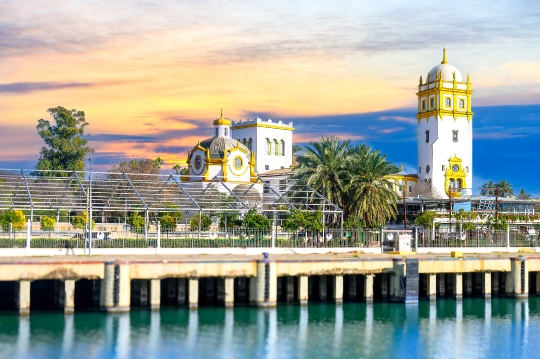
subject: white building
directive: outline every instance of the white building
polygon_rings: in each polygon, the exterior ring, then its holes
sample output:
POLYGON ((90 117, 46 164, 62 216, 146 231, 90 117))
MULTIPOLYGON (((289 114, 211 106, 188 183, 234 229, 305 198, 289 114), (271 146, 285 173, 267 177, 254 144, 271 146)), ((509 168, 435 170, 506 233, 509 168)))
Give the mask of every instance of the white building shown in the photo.
POLYGON ((193 149, 188 152, 188 174, 182 177, 182 180, 195 183, 200 182, 203 187, 205 182, 211 182, 217 177, 223 182, 227 182, 230 188, 234 188, 239 184, 247 184, 255 181, 255 156, 245 145, 238 140, 231 138, 230 120, 225 118, 222 111, 221 117, 213 122, 214 128, 214 137, 199 142, 193 149))
POLYGON ((443 196, 452 194, 452 197, 461 197, 464 188, 470 190, 472 186, 473 167, 472 158, 472 122, 473 114, 471 107, 472 90, 469 76, 464 80, 460 71, 446 61, 446 51, 444 50, 443 61, 429 72, 425 83, 420 76, 420 82, 418 86, 418 110, 417 117, 418 123, 417 136, 418 158, 418 181, 428 182, 434 190, 443 196))
POLYGON ((233 121, 231 126, 232 132, 232 137, 240 141, 255 154, 256 165, 255 170, 258 174, 277 169, 286 169, 291 167, 293 158, 292 151, 292 144, 293 138, 292 134, 294 130, 292 122, 284 123, 281 120, 276 122, 269 119, 265 121, 259 118, 243 120, 233 121))

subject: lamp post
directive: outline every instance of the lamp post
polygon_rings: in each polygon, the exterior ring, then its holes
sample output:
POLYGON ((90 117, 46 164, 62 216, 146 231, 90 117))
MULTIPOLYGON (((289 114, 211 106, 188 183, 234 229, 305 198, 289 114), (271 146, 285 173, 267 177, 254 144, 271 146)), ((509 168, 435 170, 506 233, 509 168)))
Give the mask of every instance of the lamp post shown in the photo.
POLYGON ((92 243, 92 155, 93 151, 90 151, 90 160, 89 158, 90 166, 90 174, 89 195, 89 241, 88 245, 89 251, 89 256, 91 255, 92 243))

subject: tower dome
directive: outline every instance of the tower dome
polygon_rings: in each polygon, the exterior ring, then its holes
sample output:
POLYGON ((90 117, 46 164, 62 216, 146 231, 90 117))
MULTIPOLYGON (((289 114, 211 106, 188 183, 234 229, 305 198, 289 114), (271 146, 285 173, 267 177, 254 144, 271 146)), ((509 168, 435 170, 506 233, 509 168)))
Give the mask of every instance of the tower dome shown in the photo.
POLYGON ((430 81, 434 81, 438 72, 442 77, 443 81, 453 81, 453 77, 455 72, 456 82, 463 82, 463 78, 461 72, 454 66, 447 63, 446 56, 446 48, 443 51, 443 61, 438 65, 431 69, 428 75, 430 79, 430 81))

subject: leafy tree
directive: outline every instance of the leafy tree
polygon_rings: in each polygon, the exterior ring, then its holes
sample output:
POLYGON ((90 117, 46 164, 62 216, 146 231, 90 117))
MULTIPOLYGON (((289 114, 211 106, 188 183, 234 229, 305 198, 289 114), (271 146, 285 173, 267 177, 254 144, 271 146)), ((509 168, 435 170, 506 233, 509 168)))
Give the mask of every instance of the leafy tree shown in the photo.
MULTIPOLYGON (((75 170, 79 171, 85 169, 85 158, 89 152, 93 151, 91 147, 87 146, 88 139, 84 137, 84 132, 85 128, 88 124, 85 120, 85 114, 83 111, 71 110, 59 106, 54 108, 50 108, 46 111, 54 118, 55 125, 51 125, 49 121, 41 119, 38 121, 37 130, 40 137, 44 140, 45 144, 40 150, 40 156, 36 168, 36 174, 44 174, 38 170, 60 170, 71 171, 75 170)), ((62 176, 67 175, 65 173, 55 173, 47 175, 62 176)))
POLYGON ((176 228, 176 220, 169 214, 163 214, 159 220, 161 227, 161 231, 163 232, 167 232, 174 231, 176 228))
MULTIPOLYGON (((88 220, 87 216, 88 218, 87 212, 82 212, 81 215, 72 217, 71 219, 71 223, 75 228, 80 229, 85 229, 87 228, 88 220)), ((92 230, 95 226, 95 222, 96 221, 92 220, 92 230)))
POLYGON ((495 230, 505 230, 508 226, 508 224, 506 220, 502 217, 496 218, 495 216, 491 215, 490 214, 485 224, 495 230))
POLYGON ((520 199, 524 200, 528 200, 531 199, 531 195, 527 194, 525 190, 523 189, 522 188, 517 198, 520 199))
POLYGON ((20 210, 14 210, 8 209, 10 210, 6 210, 0 211, 0 224, 4 231, 8 231, 11 223, 13 230, 21 230, 25 228, 26 224, 26 219, 23 212, 20 210))
POLYGON ((243 222, 242 221, 239 217, 238 213, 234 212, 224 212, 220 214, 220 220, 219 225, 220 229, 225 229, 225 223, 227 228, 230 228, 241 227, 243 222))
POLYGON ((175 171, 176 175, 187 175, 188 173, 188 168, 182 167, 178 164, 175 165, 171 168, 175 171))
POLYGON ((418 216, 415 222, 418 226, 421 226, 425 228, 430 229, 433 227, 434 219, 438 217, 435 211, 427 210, 418 216))
POLYGON ((362 145, 351 150, 348 166, 351 176, 346 187, 348 200, 346 202, 348 214, 358 215, 369 228, 376 227, 382 225, 390 218, 396 218, 398 196, 391 188, 392 185, 387 176, 397 173, 399 169, 393 164, 387 161, 385 156, 378 151, 374 151, 369 147, 362 145))
POLYGON ((211 218, 204 214, 195 214, 191 219, 189 224, 190 228, 190 230, 194 231, 198 231, 199 229, 199 225, 201 230, 207 230, 210 228, 211 222, 211 218))
POLYGON ((315 232, 319 232, 324 228, 322 221, 323 215, 321 211, 312 212, 297 210, 292 210, 283 223, 281 228, 291 231, 296 231, 302 229, 315 232))
POLYGON ((261 214, 257 213, 256 209, 250 209, 244 216, 243 222, 243 226, 247 229, 266 229, 270 228, 270 220, 266 217, 261 214))
POLYGON ((362 229, 366 227, 366 226, 362 219, 356 216, 350 216, 344 221, 343 226, 346 229, 362 229))
POLYGON ((109 171, 112 172, 128 173, 143 174, 159 174, 160 168, 163 163, 163 159, 159 158, 153 159, 145 158, 133 159, 129 161, 124 161, 114 165, 110 166, 109 171))
POLYGON ((43 231, 54 231, 56 224, 56 219, 52 217, 46 216, 41 217, 40 228, 43 231))
POLYGON ((132 212, 128 218, 127 221, 129 225, 133 228, 140 228, 144 227, 145 223, 145 218, 140 215, 140 214, 136 212, 132 212))
POLYGON ((462 209, 460 209, 455 215, 456 222, 458 223, 463 230, 474 230, 476 227, 473 221, 474 219, 474 213, 472 212, 466 212, 462 209))

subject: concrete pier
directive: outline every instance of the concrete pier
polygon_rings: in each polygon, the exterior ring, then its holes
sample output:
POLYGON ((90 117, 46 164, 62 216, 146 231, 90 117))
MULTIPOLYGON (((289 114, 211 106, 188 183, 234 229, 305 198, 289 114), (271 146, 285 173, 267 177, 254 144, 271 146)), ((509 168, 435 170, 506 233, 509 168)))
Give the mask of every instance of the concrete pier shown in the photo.
POLYGON ((150 281, 150 299, 149 304, 151 309, 154 310, 158 310, 160 309, 161 301, 161 280, 159 279, 153 279, 151 280, 150 281))
POLYGON ((487 272, 483 273, 479 273, 482 277, 482 296, 487 299, 491 299, 492 284, 491 282, 492 276, 490 272, 487 272))
POLYGON ((199 285, 199 280, 196 278, 190 278, 188 282, 189 287, 188 292, 189 297, 188 304, 188 305, 190 309, 194 309, 198 307, 199 285))
POLYGON ((301 306, 302 305, 307 305, 308 303, 308 277, 306 276, 299 276, 298 279, 298 300, 301 306))
POLYGON ((453 278, 454 278, 453 285, 453 295, 454 299, 458 300, 462 300, 463 294, 463 277, 462 273, 456 273, 453 278))
POLYGON ((431 301, 435 301, 437 297, 437 275, 435 274, 427 274, 427 292, 428 300, 431 301))
POLYGON ((161 306, 185 306, 196 308, 200 305, 222 305, 226 307, 249 304, 264 307, 275 307, 278 301, 306 305, 309 300, 341 302, 346 301, 365 301, 369 303, 376 300, 411 303, 426 299, 432 301, 447 295, 459 300, 464 296, 481 296, 487 299, 496 294, 525 298, 531 293, 540 293, 540 256, 530 255, 515 256, 487 255, 458 258, 425 255, 412 258, 383 255, 374 256, 366 255, 281 255, 264 258, 260 256, 212 257, 150 257, 111 260, 107 258, 47 258, 1 259, 0 294, 3 310, 15 310, 23 315, 33 310, 61 310, 67 313, 83 309, 98 308, 96 299, 99 295, 99 308, 108 312, 126 312, 137 306, 157 311, 161 306))
POLYGON ((75 280, 65 280, 64 283, 64 311, 66 314, 75 312, 75 280))
POLYGON ((30 281, 26 280, 20 280, 16 288, 16 306, 18 311, 20 315, 28 315, 30 312, 30 281))
POLYGON ((225 293, 224 300, 224 306, 228 308, 234 306, 234 278, 225 278, 224 283, 224 295, 225 293))
POLYGON ((374 275, 372 274, 366 274, 364 277, 364 299, 366 303, 373 303, 374 297, 374 275))
POLYGON ((334 277, 333 286, 333 301, 338 304, 341 304, 343 301, 344 286, 343 285, 343 276, 341 275, 337 275, 334 277))

